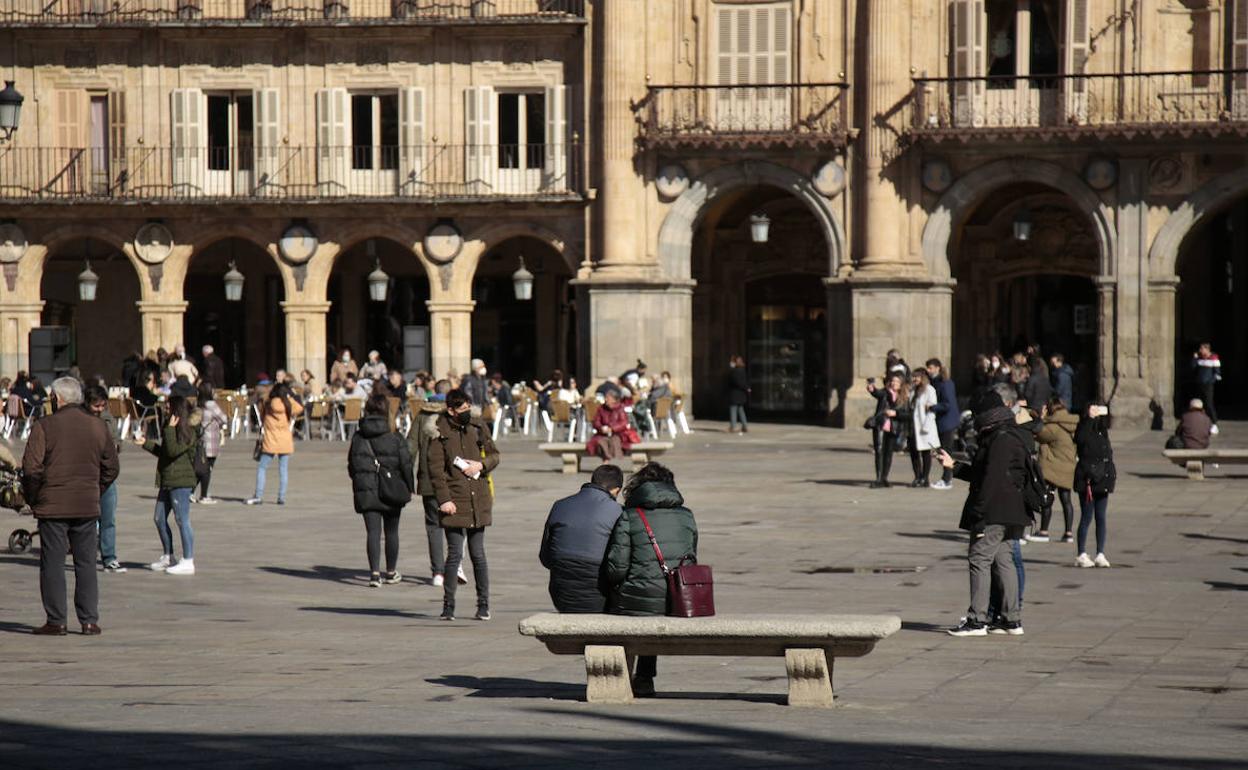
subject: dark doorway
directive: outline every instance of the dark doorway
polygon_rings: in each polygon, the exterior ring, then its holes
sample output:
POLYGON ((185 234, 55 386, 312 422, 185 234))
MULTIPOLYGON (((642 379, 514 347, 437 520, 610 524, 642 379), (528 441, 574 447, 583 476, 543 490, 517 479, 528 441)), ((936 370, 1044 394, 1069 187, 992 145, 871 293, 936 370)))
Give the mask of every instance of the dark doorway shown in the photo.
POLYGON ((1000 332, 996 349, 1007 355, 1024 350, 1030 342, 1040 343, 1047 364, 1048 356, 1060 352, 1075 372, 1074 407, 1078 407, 1096 397, 1097 345, 1097 291, 1092 279, 1082 276, 1058 275, 1032 275, 1019 277, 997 284, 1000 332))
POLYGON ((756 280, 747 285, 747 360, 752 391, 750 405, 752 412, 768 418, 808 421, 820 418, 828 403, 827 364, 827 302, 822 283, 811 276, 791 275, 756 280))
MULTIPOLYGON (((352 348, 356 363, 363 364, 370 350, 377 350, 387 367, 403 369, 405 376, 430 365, 428 361, 408 361, 405 356, 404 330, 416 327, 427 331, 431 320, 427 303, 430 298, 430 288, 424 266, 410 248, 384 238, 375 238, 355 245, 340 255, 331 274, 327 295, 330 305, 327 321, 328 362, 336 361, 345 345, 352 348), (369 295, 368 276, 379 263, 389 278, 385 301, 373 301, 369 295)), ((327 372, 315 376, 327 376, 327 372)))

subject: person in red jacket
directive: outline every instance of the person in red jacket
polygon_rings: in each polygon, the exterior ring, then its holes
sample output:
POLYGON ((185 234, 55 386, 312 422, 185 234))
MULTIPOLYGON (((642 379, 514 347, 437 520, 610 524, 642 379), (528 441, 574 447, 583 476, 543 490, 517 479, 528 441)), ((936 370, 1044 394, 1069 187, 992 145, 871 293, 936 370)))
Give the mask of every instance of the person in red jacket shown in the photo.
POLYGON ((630 425, 628 416, 616 392, 608 391, 605 397, 605 403, 598 409, 593 422, 594 435, 588 443, 587 450, 590 455, 600 457, 605 464, 629 451, 634 444, 640 443, 640 439, 636 432, 630 425))

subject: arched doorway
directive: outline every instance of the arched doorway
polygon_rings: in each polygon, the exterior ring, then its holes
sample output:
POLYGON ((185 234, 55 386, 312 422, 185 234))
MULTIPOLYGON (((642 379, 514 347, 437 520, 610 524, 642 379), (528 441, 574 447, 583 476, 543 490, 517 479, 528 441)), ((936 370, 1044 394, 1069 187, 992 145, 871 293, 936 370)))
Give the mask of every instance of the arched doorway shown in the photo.
POLYGON ((254 385, 261 372, 270 375, 286 365, 286 342, 284 313, 281 305, 285 297, 282 277, 272 257, 258 245, 243 238, 229 237, 212 244, 192 256, 184 287, 184 296, 188 304, 185 317, 184 340, 189 356, 197 357, 204 344, 211 344, 224 362, 227 387, 233 388, 243 384, 254 385), (241 302, 231 302, 226 299, 224 278, 232 263, 245 278, 241 302))
POLYGON ((44 302, 41 318, 41 326, 63 326, 70 330, 70 361, 78 366, 83 377, 92 378, 99 375, 111 384, 119 384, 123 360, 142 347, 142 323, 136 304, 140 299, 140 286, 137 273, 127 257, 112 245, 92 238, 81 238, 54 248, 44 263, 40 294, 44 302), (94 302, 80 299, 78 278, 88 263, 99 278, 94 302))
POLYGON ((827 292, 822 279, 828 275, 828 248, 823 231, 808 205, 783 189, 765 184, 729 190, 709 203, 695 229, 692 251, 692 273, 696 283, 693 302, 693 393, 698 416, 722 416, 727 412, 726 375, 730 355, 743 355, 748 363, 751 385, 750 415, 764 419, 818 421, 827 419, 829 370, 827 292), (751 231, 751 216, 760 211, 770 220, 766 242, 756 242, 751 231))
POLYGON ((1208 342, 1223 362, 1221 382, 1215 386, 1217 418, 1243 418, 1248 412, 1248 399, 1244 392, 1248 382, 1242 363, 1248 359, 1248 251, 1248 200, 1246 196, 1204 219, 1184 240, 1179 252, 1176 267, 1179 282, 1175 305, 1175 415, 1185 411, 1188 399, 1199 396, 1193 365, 1193 354, 1201 343, 1208 342))
POLYGON ((956 381, 965 383, 964 391, 968 391, 976 354, 999 352, 1007 356, 1039 343, 1045 358, 1060 352, 1075 371, 1075 401, 1078 405, 1096 397, 1099 372, 1098 295, 1095 279, 1100 273, 1100 246, 1091 222, 1065 194, 1037 182, 1022 182, 995 189, 973 208, 961 227, 951 253, 950 271, 956 279, 951 373, 956 381))
MULTIPOLYGON (((423 264, 410 248, 390 239, 378 237, 364 240, 348 248, 337 258, 330 278, 327 296, 331 304, 327 321, 328 361, 336 361, 345 345, 352 348, 356 361, 362 364, 371 350, 377 350, 388 369, 398 367, 408 376, 419 370, 427 370, 431 367, 429 338, 430 316, 427 303, 430 298, 429 281, 423 264), (385 301, 373 301, 370 296, 368 277, 379 264, 389 278, 385 301)), ((327 373, 313 373, 324 377, 327 373)))
MULTIPOLYGON (((484 360, 491 373, 500 372, 512 383, 545 380, 556 367, 573 377, 577 347, 574 294, 569 284, 573 272, 561 253, 549 244, 535 237, 517 236, 500 242, 483 255, 473 278, 472 357, 484 360), (517 299, 513 277, 522 260, 534 277, 531 300, 517 299)), ((591 383, 578 382, 583 390, 591 383)))

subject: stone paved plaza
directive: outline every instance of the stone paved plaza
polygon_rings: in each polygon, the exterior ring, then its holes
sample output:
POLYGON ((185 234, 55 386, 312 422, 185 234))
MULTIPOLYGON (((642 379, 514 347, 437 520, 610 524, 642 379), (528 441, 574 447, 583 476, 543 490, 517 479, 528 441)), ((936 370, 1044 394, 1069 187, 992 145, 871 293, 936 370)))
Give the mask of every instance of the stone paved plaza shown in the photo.
MULTIPOLYGON (((536 551, 548 504, 589 478, 563 476, 532 440, 504 438, 495 519, 487 539, 493 586, 493 621, 439 623, 440 591, 429 586, 423 530, 418 515, 405 514, 401 585, 368 589, 361 520, 351 511, 343 444, 300 444, 293 459, 290 506, 244 507, 255 473, 248 443, 228 444, 213 486, 223 505, 194 508, 198 575, 183 579, 139 569, 159 552, 151 521, 154 461, 131 446, 124 449, 118 553, 129 573, 101 576, 101 637, 38 638, 28 632, 42 621, 35 555, 0 554, 0 767, 598 767, 944 766, 1243 767, 1248 750, 1248 472, 1224 467, 1199 484, 1160 457, 1162 433, 1115 433, 1121 481, 1109 507, 1111 570, 1077 570, 1068 544, 1028 544, 1025 636, 954 639, 940 631, 966 608, 965 545, 956 525, 965 490, 867 490, 871 461, 864 432, 759 425, 744 439, 704 423, 667 458, 700 525, 700 558, 715 568, 720 613, 895 613, 905 626, 865 658, 843 660, 834 671, 838 707, 811 711, 784 707, 785 671, 781 658, 660 658, 657 699, 626 707, 583 703, 584 667, 577 656, 555 656, 516 630, 520 618, 550 608, 536 551)), ((1248 445, 1248 425, 1227 425, 1222 446, 1248 445)), ((907 479, 909 462, 898 456, 893 480, 907 479)), ((6 511, 8 530, 28 520, 6 511)), ((461 596, 461 613, 472 606, 471 586, 461 596)))

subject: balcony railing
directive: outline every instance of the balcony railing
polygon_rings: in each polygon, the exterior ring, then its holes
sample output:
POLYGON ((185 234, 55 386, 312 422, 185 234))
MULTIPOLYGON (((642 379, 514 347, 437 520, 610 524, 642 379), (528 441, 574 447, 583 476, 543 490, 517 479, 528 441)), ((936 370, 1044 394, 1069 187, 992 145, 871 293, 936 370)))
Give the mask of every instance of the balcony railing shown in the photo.
POLYGON ((91 148, 26 148, 0 147, 0 200, 88 201, 95 200, 190 201, 232 199, 291 201, 339 200, 352 198, 445 201, 495 199, 579 199, 584 188, 580 144, 476 145, 438 145, 384 146, 218 148, 127 147, 117 152, 91 148))
POLYGON ((644 142, 650 145, 694 146, 701 145, 728 147, 755 144, 840 144, 846 140, 846 83, 811 83, 811 84, 650 86, 645 100, 637 106, 644 142))
POLYGON ((1010 76, 971 78, 915 78, 913 133, 933 137, 1002 132, 1016 134, 1021 131, 1092 133, 1145 130, 1163 132, 1205 124, 1216 131, 1228 130, 1243 131, 1248 125, 1248 70, 1234 70, 1015 77, 1010 76))
POLYGON ((345 23, 530 22, 578 20, 585 16, 585 0, 0 0, 0 23, 31 26, 185 24, 345 23))

